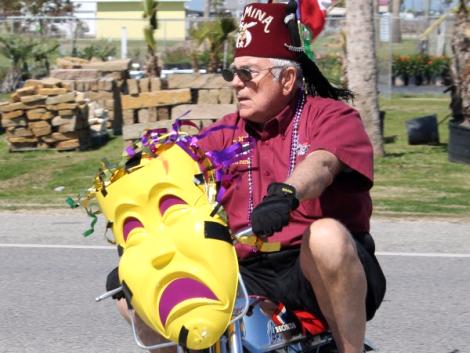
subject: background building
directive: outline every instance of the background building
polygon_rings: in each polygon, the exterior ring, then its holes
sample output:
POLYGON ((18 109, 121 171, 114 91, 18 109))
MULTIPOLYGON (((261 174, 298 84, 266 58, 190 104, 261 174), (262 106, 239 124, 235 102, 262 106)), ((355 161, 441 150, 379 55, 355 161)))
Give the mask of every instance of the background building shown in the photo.
MULTIPOLYGON (((85 35, 102 39, 117 39, 121 37, 123 27, 127 28, 127 36, 129 40, 143 40, 143 28, 147 22, 142 18, 143 12, 142 0, 72 0, 77 6, 75 13, 76 17, 80 18, 86 24, 85 35)), ((158 11, 157 15, 159 28, 156 32, 155 38, 158 40, 164 39, 169 40, 184 40, 186 35, 185 26, 185 16, 186 18, 185 5, 188 0, 158 0, 158 11)))

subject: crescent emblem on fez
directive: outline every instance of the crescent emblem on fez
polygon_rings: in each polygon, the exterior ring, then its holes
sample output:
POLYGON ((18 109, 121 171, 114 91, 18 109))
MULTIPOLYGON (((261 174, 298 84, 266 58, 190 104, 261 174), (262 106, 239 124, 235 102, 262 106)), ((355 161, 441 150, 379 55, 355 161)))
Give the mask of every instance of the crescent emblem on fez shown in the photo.
POLYGON ((257 23, 258 22, 253 22, 247 23, 241 22, 239 28, 238 37, 237 35, 236 44, 236 48, 245 48, 251 43, 252 39, 252 35, 248 28, 250 28, 256 25, 257 23))

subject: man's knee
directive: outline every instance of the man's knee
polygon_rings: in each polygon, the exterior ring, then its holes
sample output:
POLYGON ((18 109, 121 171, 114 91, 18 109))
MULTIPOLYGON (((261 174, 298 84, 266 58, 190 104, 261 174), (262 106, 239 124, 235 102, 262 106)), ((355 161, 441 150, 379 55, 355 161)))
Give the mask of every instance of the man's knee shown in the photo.
POLYGON ((357 258, 357 254, 354 242, 352 237, 348 230, 339 222, 330 218, 326 218, 314 222, 309 228, 303 238, 303 242, 301 248, 301 260, 306 261, 329 267, 334 270, 349 260, 357 258))

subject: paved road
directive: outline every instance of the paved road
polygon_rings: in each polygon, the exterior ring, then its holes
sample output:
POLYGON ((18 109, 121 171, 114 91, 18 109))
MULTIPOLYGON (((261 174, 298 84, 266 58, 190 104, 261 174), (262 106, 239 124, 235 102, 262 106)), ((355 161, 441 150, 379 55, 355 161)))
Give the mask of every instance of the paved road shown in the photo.
MULTIPOLYGON (((133 344, 128 327, 118 316, 111 301, 95 304, 94 297, 103 291, 105 274, 116 264, 117 256, 114 248, 108 248, 102 237, 104 226, 102 222, 98 224, 96 235, 88 239, 81 238, 80 232, 86 229, 88 220, 84 213, 78 211, 42 211, 22 213, 0 212, 0 353, 46 352, 91 353, 132 353, 143 352, 133 344)), ((431 353, 470 352, 470 224, 429 221, 378 220, 373 220, 373 230, 381 263, 388 278, 388 290, 385 302, 368 328, 368 336, 383 353, 431 353)))

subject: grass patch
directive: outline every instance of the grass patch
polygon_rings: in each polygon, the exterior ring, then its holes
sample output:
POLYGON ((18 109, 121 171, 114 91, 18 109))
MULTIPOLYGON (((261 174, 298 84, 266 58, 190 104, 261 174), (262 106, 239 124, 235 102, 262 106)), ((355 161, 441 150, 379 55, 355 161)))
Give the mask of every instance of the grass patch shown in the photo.
MULTIPOLYGON (((386 156, 375 161, 375 186, 372 191, 375 215, 390 216, 439 217, 470 219, 470 165, 450 163, 447 158, 448 126, 445 120, 439 126, 440 144, 435 146, 412 146, 407 144, 406 120, 429 114, 437 114, 438 120, 443 120, 448 114, 449 97, 441 95, 420 97, 393 96, 389 99, 381 99, 381 109, 386 110, 384 134, 387 138, 394 137, 393 142, 385 144, 386 156)), ((8 153, 4 134, 0 139, 0 209, 11 209, 55 207, 67 207, 64 201, 67 195, 75 196, 87 189, 91 184, 103 157, 113 162, 119 160, 124 143, 121 137, 114 138, 105 146, 98 150, 79 152, 68 152, 46 151, 8 153), (53 191, 58 186, 64 186, 64 192, 53 191)))
POLYGON ((445 96, 413 97, 402 97, 394 96, 391 100, 382 99, 380 108, 386 111, 384 136, 395 136, 395 143, 385 144, 386 156, 375 161, 375 185, 372 194, 376 214, 381 215, 395 214, 465 218, 470 214, 470 180, 468 176, 470 172, 470 165, 450 163, 447 156, 448 128, 446 118, 449 113, 449 98, 445 96), (405 122, 410 119, 435 113, 440 122, 439 126, 440 144, 436 146, 421 145, 417 146, 408 145, 405 122))
POLYGON ((104 156, 111 160, 118 161, 124 144, 122 138, 114 138, 105 146, 98 150, 76 152, 38 151, 9 153, 4 135, 0 140, 0 180, 0 208, 7 209, 45 207, 66 207, 65 201, 66 195, 75 196, 84 191, 90 186, 104 156), (64 187, 64 192, 57 192, 53 190, 60 185, 64 187))

